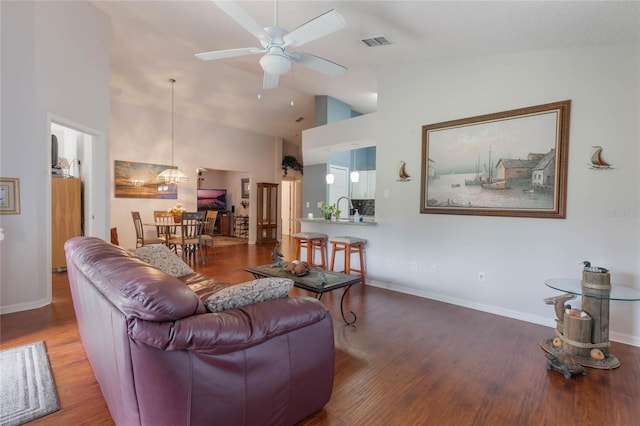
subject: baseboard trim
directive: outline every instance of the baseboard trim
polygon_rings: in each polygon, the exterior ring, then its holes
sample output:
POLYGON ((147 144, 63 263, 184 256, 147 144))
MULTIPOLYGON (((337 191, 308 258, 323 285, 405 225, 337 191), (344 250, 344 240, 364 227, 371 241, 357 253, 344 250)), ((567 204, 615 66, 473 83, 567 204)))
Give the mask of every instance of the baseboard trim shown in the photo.
POLYGON ((0 306, 0 315, 24 311, 41 308, 42 307, 48 305, 52 303, 52 299, 41 299, 41 300, 33 302, 17 304, 5 306, 0 306))
MULTIPOLYGON (((469 300, 456 298, 393 283, 383 282, 367 277, 367 285, 386 289, 451 304, 497 315, 540 325, 549 327, 555 329, 555 319, 548 317, 542 317, 534 315, 523 314, 522 312, 474 302, 469 300)), ((626 344, 633 346, 640 347, 640 337, 633 336, 625 333, 610 332, 609 337, 611 341, 626 344)))

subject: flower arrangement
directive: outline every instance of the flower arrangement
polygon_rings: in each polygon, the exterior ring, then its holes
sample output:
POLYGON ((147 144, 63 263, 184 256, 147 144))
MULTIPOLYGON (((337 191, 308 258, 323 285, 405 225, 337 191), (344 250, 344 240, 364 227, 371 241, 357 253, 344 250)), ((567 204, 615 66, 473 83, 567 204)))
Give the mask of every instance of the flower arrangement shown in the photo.
POLYGON ((175 217, 177 217, 182 215, 182 213, 186 211, 186 209, 182 203, 176 203, 174 206, 167 210, 175 217))
POLYGON ((330 205, 328 204, 324 201, 322 201, 321 206, 321 210, 325 218, 325 219, 330 220, 330 219, 339 217, 339 216, 341 212, 342 211, 337 208, 336 204, 332 204, 330 205))

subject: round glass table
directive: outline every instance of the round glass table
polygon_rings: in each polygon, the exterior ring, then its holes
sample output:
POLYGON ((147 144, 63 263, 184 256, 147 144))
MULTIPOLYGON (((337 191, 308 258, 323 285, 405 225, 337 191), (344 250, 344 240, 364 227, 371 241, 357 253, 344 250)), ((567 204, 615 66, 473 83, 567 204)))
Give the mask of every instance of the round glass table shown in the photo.
POLYGON ((618 359, 609 352, 609 305, 611 300, 618 301, 640 301, 640 290, 617 285, 603 286, 596 288, 585 286, 581 279, 546 279, 545 286, 566 294, 547 298, 544 303, 554 305, 556 314, 556 337, 545 339, 540 342, 542 349, 550 354, 551 364, 558 363, 563 366, 584 366, 593 368, 608 369, 617 368, 620 364, 618 359), (564 303, 577 297, 582 297, 582 311, 571 311, 564 303))
POLYGON ((579 279, 545 279, 545 285, 553 289, 574 295, 595 298, 622 301, 640 301, 640 290, 632 288, 615 285, 612 285, 608 295, 591 293, 588 291, 583 293, 582 281, 579 279))

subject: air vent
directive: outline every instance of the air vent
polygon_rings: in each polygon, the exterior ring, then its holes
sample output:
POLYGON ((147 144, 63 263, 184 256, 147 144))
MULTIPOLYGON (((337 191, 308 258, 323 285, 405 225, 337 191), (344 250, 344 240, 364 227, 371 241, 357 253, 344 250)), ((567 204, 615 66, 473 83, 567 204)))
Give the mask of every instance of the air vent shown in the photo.
POLYGON ((304 119, 304 117, 298 117, 295 121, 298 123, 302 122, 304 119))
POLYGON ((392 43, 386 36, 382 35, 382 36, 373 37, 360 40, 367 46, 370 47, 376 47, 388 45, 392 44, 392 43))

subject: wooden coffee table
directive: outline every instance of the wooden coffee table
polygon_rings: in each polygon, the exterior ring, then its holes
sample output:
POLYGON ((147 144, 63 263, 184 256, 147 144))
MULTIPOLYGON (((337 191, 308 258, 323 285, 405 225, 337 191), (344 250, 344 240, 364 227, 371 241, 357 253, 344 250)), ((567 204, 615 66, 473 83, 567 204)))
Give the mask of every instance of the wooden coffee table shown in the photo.
POLYGON ((250 273, 256 278, 269 277, 289 278, 293 280, 294 286, 311 292, 315 294, 316 299, 320 300, 324 293, 341 288, 345 288, 341 298, 340 304, 341 314, 343 319, 346 324, 350 325, 355 323, 357 319, 356 314, 350 310, 353 320, 348 322, 345 316, 343 305, 345 296, 352 285, 358 284, 362 282, 361 277, 342 273, 329 271, 319 268, 310 268, 310 272, 306 275, 302 276, 297 276, 286 271, 281 266, 267 265, 247 267, 245 270, 250 273))

